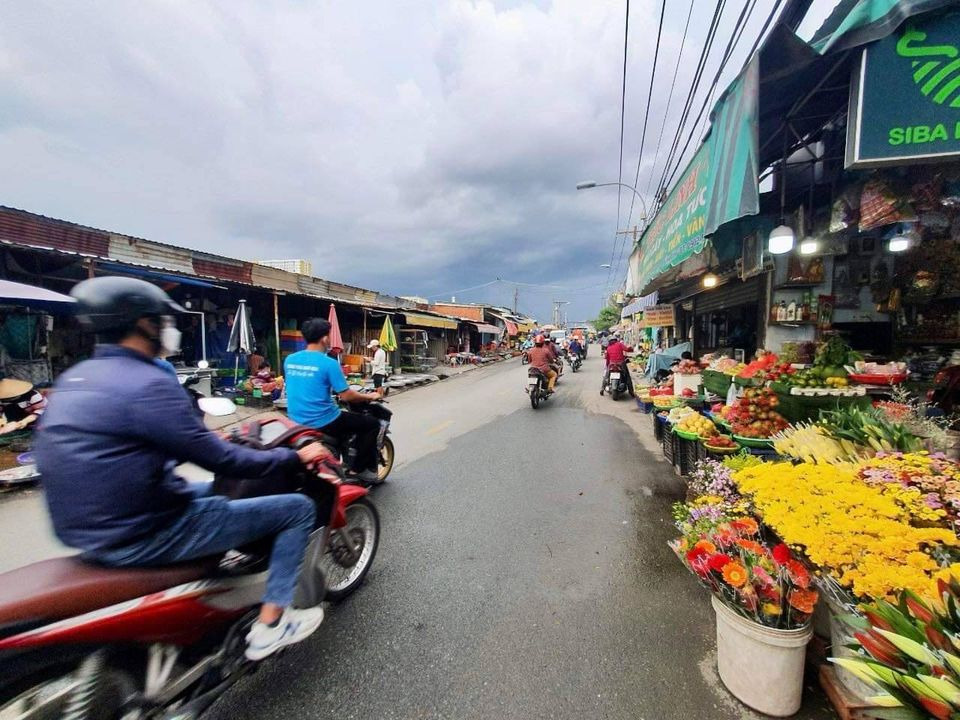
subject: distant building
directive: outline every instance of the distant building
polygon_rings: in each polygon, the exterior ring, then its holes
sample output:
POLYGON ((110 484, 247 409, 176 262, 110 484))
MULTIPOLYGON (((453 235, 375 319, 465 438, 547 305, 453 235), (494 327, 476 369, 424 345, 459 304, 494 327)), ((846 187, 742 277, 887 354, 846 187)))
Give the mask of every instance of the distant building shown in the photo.
POLYGON ((409 301, 414 303, 418 305, 429 306, 429 299, 417 296, 400 296, 401 299, 409 301))
POLYGON ((302 275, 312 276, 312 265, 311 261, 303 259, 288 259, 284 260, 253 260, 256 264, 302 275))

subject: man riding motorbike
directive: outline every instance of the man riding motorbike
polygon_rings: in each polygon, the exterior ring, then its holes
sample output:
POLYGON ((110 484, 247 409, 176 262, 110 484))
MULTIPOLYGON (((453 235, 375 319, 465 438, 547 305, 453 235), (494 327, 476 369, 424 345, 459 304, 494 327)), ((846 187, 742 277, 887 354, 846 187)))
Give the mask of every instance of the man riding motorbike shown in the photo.
POLYGON ((585 357, 584 347, 577 336, 574 336, 571 340, 569 344, 568 350, 572 353, 578 355, 582 361, 585 357))
POLYGON ((350 471, 363 482, 374 483, 378 481, 378 465, 379 461, 377 445, 380 423, 376 418, 342 410, 332 396, 337 395, 341 402, 350 403, 374 402, 383 398, 383 387, 371 393, 361 393, 349 388, 338 361, 327 354, 331 325, 327 320, 314 318, 303 323, 301 330, 308 347, 287 357, 284 364, 289 417, 297 423, 311 427, 339 439, 357 435, 357 466, 350 471))
POLYGON ((602 396, 609 380, 609 376, 612 368, 618 367, 626 384, 630 396, 635 397, 634 389, 626 358, 626 347, 622 342, 619 335, 615 333, 607 346, 604 356, 606 361, 606 365, 603 382, 600 393, 602 396))
POLYGON ((557 377, 557 372, 552 366, 556 358, 556 356, 547 344, 543 335, 538 335, 535 339, 534 347, 528 351, 530 366, 540 371, 546 376, 548 381, 547 390, 552 393, 557 377))
POLYGON ((177 352, 180 338, 173 315, 185 312, 159 288, 141 279, 105 276, 80 282, 74 289, 80 325, 97 333, 99 344, 93 357, 66 371, 56 383, 34 447, 54 531, 62 542, 83 552, 83 560, 114 567, 158 566, 215 556, 264 538, 274 537, 266 589, 258 620, 248 635, 247 658, 257 661, 285 646, 302 640, 316 630, 323 618, 322 608, 295 609, 291 608, 300 566, 314 522, 314 503, 303 494, 282 494, 235 501, 210 495, 211 483, 189 483, 176 475, 175 466, 188 461, 208 470, 239 477, 268 478, 317 461, 329 452, 317 442, 296 452, 288 449, 257 451, 224 441, 205 427, 175 379, 155 362, 156 357, 177 352))

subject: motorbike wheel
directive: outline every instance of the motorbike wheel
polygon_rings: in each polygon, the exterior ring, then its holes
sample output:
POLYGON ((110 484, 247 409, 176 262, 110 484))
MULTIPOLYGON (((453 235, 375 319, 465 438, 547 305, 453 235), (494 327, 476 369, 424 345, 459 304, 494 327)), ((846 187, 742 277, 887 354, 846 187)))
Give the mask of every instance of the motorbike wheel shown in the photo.
POLYGON ((384 438, 384 442, 379 454, 378 471, 378 483, 385 482, 393 468, 395 456, 395 451, 392 439, 388 436, 384 438))
MULTIPOLYGON (((81 694, 80 668, 75 664, 65 664, 61 661, 55 661, 34 671, 28 679, 0 689, 0 720, 59 720, 64 717, 69 704, 74 701, 76 711, 76 696, 81 694)), ((126 673, 111 668, 97 670, 92 695, 84 696, 80 701, 82 706, 79 710, 84 720, 114 720, 139 716, 125 712, 126 701, 134 692, 133 681, 126 673)))
POLYGON ((619 401, 619 400, 621 396, 621 391, 618 389, 612 389, 611 392, 611 396, 614 401, 619 401))
POLYGON ((356 590, 362 583, 371 566, 378 547, 380 531, 380 522, 378 513, 374 505, 364 497, 347 506, 346 513, 347 524, 334 533, 349 533, 354 542, 359 545, 359 549, 353 553, 333 533, 327 550, 319 561, 320 569, 327 583, 327 599, 334 601, 342 600, 356 590))
POLYGON ((531 404, 533 409, 537 409, 539 406, 541 398, 539 385, 531 388, 530 397, 531 404))

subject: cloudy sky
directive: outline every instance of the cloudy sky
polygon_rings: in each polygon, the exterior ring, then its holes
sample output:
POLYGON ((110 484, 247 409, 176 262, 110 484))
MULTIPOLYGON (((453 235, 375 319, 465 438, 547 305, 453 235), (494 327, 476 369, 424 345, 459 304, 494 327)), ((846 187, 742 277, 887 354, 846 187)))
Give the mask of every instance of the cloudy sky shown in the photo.
MULTIPOLYGON (((500 279, 520 282, 520 308, 546 317, 553 299, 569 300, 569 319, 593 317, 626 272, 607 272, 600 264, 620 261, 613 237, 618 222, 615 189, 574 190, 580 179, 617 180, 624 0, 341 0, 73 2, 5 1, 0 46, 0 203, 117 232, 244 258, 309 258, 318 276, 393 293, 438 297, 500 279)), ((714 5, 713 0, 693 0, 695 8, 683 57, 677 61, 689 0, 668 0, 661 59, 647 136, 648 148, 656 146, 674 66, 679 68, 678 87, 667 121, 664 144, 670 142, 714 5)), ((623 175, 633 182, 660 2, 632 0, 623 175)), ((514 285, 500 284, 455 293, 461 300, 512 303, 514 285)), ((738 65, 775 0, 759 0, 734 65, 738 65)), ((742 1, 729 3, 719 35, 725 42, 742 1)), ((652 152, 641 167, 640 186, 646 185, 652 152)), ((823 0, 814 7, 821 17, 834 2, 823 0)), ((629 198, 625 195, 621 226, 625 226, 629 198)))

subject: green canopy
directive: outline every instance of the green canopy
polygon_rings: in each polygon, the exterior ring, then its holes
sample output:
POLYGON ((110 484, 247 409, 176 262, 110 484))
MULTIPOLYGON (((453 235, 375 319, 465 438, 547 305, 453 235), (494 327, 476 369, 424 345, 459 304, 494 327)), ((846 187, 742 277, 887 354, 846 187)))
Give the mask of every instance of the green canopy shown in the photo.
POLYGON ((955 5, 957 0, 841 0, 837 6, 811 40, 810 44, 821 53, 836 52, 866 44, 887 36, 908 18, 926 12, 955 5))
POLYGON ((384 317, 384 324, 379 339, 380 346, 387 352, 392 352, 396 350, 398 346, 394 329, 389 316, 384 317))

